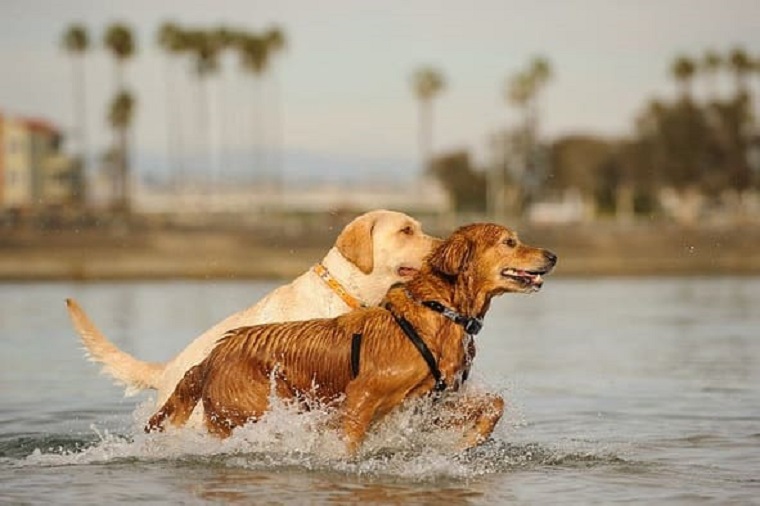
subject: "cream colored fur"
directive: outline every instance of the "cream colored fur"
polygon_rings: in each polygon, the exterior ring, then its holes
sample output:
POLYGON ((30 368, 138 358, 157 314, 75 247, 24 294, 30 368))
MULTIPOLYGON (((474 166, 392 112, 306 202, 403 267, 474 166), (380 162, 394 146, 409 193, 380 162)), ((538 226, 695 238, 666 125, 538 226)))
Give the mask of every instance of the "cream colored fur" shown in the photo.
MULTIPOLYGON (((97 329, 77 303, 71 299, 67 301, 71 319, 82 340, 90 360, 103 364, 102 372, 111 376, 119 383, 125 385, 127 396, 145 389, 157 389, 157 406, 161 406, 171 394, 188 369, 202 361, 226 331, 239 327, 267 323, 336 317, 350 310, 349 306, 324 283, 313 271, 309 270, 289 284, 279 287, 252 306, 230 316, 212 327, 198 337, 174 358, 163 364, 144 362, 117 348, 97 329)), ((386 210, 376 210, 360 216, 346 226, 322 262, 330 273, 348 292, 368 306, 377 305, 392 284, 406 278, 398 273, 401 267, 419 269, 423 258, 430 252, 436 240, 424 234, 419 223, 405 214, 386 210), (356 264, 373 267, 369 273, 364 272, 356 264)))

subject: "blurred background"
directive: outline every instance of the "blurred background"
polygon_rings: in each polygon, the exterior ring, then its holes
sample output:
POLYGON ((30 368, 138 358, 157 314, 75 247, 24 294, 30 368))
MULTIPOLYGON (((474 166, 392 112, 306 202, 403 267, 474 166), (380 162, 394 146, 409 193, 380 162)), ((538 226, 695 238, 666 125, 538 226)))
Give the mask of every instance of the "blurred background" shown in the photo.
POLYGON ((348 219, 380 206, 410 213, 431 232, 446 236, 457 224, 480 220, 498 221, 518 229, 526 239, 556 250, 562 259, 558 274, 760 273, 760 4, 752 0, 572 1, 384 1, 168 1, 4 0, 0 7, 0 279, 88 279, 148 277, 291 277, 322 256, 348 219))

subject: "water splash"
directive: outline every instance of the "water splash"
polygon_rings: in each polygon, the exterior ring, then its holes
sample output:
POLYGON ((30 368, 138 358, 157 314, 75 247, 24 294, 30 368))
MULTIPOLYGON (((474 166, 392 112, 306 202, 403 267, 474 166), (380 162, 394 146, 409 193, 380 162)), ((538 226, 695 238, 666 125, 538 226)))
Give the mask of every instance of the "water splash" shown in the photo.
POLYGON ((36 441, 18 439, 14 442, 26 449, 23 457, 12 451, 1 452, 13 466, 62 466, 119 463, 127 461, 211 465, 254 470, 299 469, 421 481, 444 479, 469 479, 477 476, 539 466, 613 464, 620 459, 597 448, 567 448, 543 446, 535 443, 509 443, 516 433, 525 423, 520 409, 506 388, 500 392, 509 402, 510 407, 488 443, 464 452, 458 451, 457 443, 463 435, 456 430, 437 427, 432 421, 437 405, 426 399, 408 403, 372 428, 357 458, 347 458, 334 411, 316 406, 308 412, 300 413, 291 405, 275 400, 270 411, 260 421, 236 429, 230 438, 220 440, 201 429, 186 428, 178 429, 169 428, 165 433, 145 434, 141 428, 155 407, 150 400, 136 408, 124 433, 117 434, 92 425, 92 434, 82 437, 46 436, 36 441), (29 454, 29 446, 35 442, 38 446, 29 454))

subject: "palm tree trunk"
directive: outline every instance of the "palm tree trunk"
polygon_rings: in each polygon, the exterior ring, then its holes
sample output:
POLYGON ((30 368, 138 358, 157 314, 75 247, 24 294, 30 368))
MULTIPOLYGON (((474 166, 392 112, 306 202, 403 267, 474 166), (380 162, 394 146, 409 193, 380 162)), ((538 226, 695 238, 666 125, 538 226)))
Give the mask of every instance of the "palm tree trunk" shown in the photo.
POLYGON ((120 189, 120 196, 119 207, 126 217, 131 214, 132 192, 129 165, 128 138, 128 133, 126 128, 120 128, 118 132, 119 169, 120 189))
POLYGON ((198 120, 197 137, 196 141, 198 146, 204 146, 205 144, 205 149, 201 147, 198 159, 200 164, 198 176, 208 180, 210 166, 209 133, 208 123, 209 113, 208 96, 206 86, 206 78, 199 75, 197 88, 198 100, 197 104, 198 108, 198 120))
POLYGON ((253 152, 253 167, 254 177, 261 181, 261 176, 264 172, 262 151, 263 149, 263 135, 262 94, 262 87, 258 75, 254 74, 253 79, 253 113, 251 117, 251 132, 253 152))
POLYGON ((164 80, 166 97, 165 98, 166 131, 167 153, 167 165, 169 172, 169 178, 173 187, 177 187, 179 180, 176 143, 175 118, 174 114, 176 107, 174 99, 176 96, 172 80, 171 56, 167 56, 165 62, 165 73, 164 80))
POLYGON ((275 66, 271 72, 273 87, 272 85, 273 93, 272 102, 274 110, 272 117, 272 168, 274 172, 275 184, 278 191, 281 192, 284 186, 284 169, 282 160, 283 140, 282 110, 281 91, 281 84, 277 75, 275 66))
POLYGON ((114 69, 114 81, 117 94, 125 90, 124 83, 124 69, 121 60, 117 60, 114 69))
POLYGON ((421 159, 422 171, 424 173, 430 168, 432 144, 432 124, 433 120, 432 113, 432 101, 429 99, 420 99, 418 137, 418 145, 421 159))
POLYGON ((86 124, 86 118, 87 114, 86 105, 86 79, 84 62, 84 58, 81 54, 73 57, 75 86, 74 84, 74 99, 77 128, 78 152, 81 165, 81 182, 80 184, 81 194, 77 196, 79 202, 84 203, 87 198, 88 164, 88 140, 86 124))
POLYGON ((219 166, 219 148, 220 138, 219 131, 221 123, 218 93, 214 93, 211 77, 207 78, 205 87, 208 124, 207 130, 208 136, 207 140, 208 146, 209 172, 213 187, 218 191, 218 185, 220 181, 219 166))

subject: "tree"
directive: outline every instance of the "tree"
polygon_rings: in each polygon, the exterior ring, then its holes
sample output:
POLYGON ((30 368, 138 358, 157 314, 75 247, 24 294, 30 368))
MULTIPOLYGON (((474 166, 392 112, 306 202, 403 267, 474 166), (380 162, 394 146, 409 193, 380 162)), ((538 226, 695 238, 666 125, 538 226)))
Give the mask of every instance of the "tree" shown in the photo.
POLYGON ((135 99, 129 91, 123 90, 116 95, 111 103, 108 116, 109 124, 114 131, 115 137, 116 154, 118 162, 117 167, 117 175, 114 191, 116 198, 115 208, 129 216, 131 209, 131 180, 129 168, 129 143, 128 134, 133 120, 135 109, 135 99))
POLYGON ((551 65, 546 58, 539 56, 533 58, 526 69, 512 76, 507 82, 505 90, 505 97, 508 102, 522 110, 523 117, 522 126, 524 133, 533 141, 538 135, 538 101, 540 94, 551 79, 552 75, 551 65))
POLYGON ((182 137, 181 133, 182 121, 176 121, 179 115, 178 98, 176 91, 176 83, 173 79, 175 75, 171 65, 172 59, 186 50, 186 38, 181 28, 173 22, 165 22, 159 28, 156 34, 156 40, 159 46, 164 52, 166 56, 165 89, 166 94, 165 101, 167 149, 167 156, 174 183, 178 182, 182 178, 183 168, 182 137))
POLYGON ((734 75, 736 86, 736 90, 737 96, 748 93, 747 78, 752 70, 753 65, 747 53, 743 48, 737 47, 732 50, 728 57, 728 67, 734 75))
POLYGON ((446 83, 443 74, 438 70, 430 66, 424 66, 417 69, 412 76, 412 86, 414 95, 419 101, 419 128, 418 132, 419 138, 419 146, 423 167, 427 168, 431 162, 432 147, 433 141, 433 118, 432 103, 433 99, 445 89, 446 83))
POLYGON ((215 160, 212 147, 212 134, 211 121, 212 115, 209 84, 209 80, 219 69, 219 57, 221 48, 220 41, 216 38, 214 33, 201 30, 190 30, 185 32, 186 40, 186 49, 192 57, 194 74, 198 84, 198 124, 201 130, 201 134, 206 144, 206 153, 207 157, 206 166, 202 168, 203 172, 211 171, 212 175, 216 173, 215 160))
POLYGON ((115 23, 109 26, 104 36, 104 45, 111 53, 115 61, 115 80, 117 93, 121 93, 124 89, 125 85, 124 80, 124 63, 133 57, 136 51, 136 46, 130 27, 120 23, 115 23))
POLYGON ((686 100, 691 100, 692 94, 691 89, 692 81, 696 72, 696 65, 693 60, 683 55, 678 57, 671 63, 670 73, 681 89, 681 96, 686 100))
POLYGON ((457 212, 481 212, 485 211, 487 185, 485 173, 476 169, 472 166, 468 151, 461 150, 444 154, 431 160, 427 172, 439 181, 444 188, 449 194, 457 212))
MULTIPOLYGON (((513 173, 513 178, 519 186, 517 199, 520 201, 516 207, 523 209, 529 204, 533 193, 537 190, 546 168, 539 160, 548 158, 541 155, 541 148, 539 140, 539 96, 552 77, 552 70, 549 62, 545 57, 537 56, 532 59, 525 70, 521 71, 509 78, 505 90, 506 101, 522 111, 522 121, 519 129, 512 135, 504 136, 504 142, 510 144, 504 148, 505 154, 509 153, 512 160, 509 167, 513 173)), ((494 181, 504 179, 495 177, 494 181)), ((493 170, 502 170, 501 167, 493 170)))
MULTIPOLYGON (((753 61, 753 71, 754 75, 758 78, 758 84, 760 84, 760 55, 753 61)), ((755 116, 756 121, 760 120, 760 98, 756 102, 758 109, 757 108, 758 113, 755 116)), ((756 129, 757 134, 760 135, 760 125, 756 129)), ((757 88, 758 93, 760 94, 760 88, 757 88)), ((760 170, 760 167, 757 169, 760 170)))
POLYGON ((538 116, 538 100, 541 93, 551 79, 553 74, 550 63, 545 57, 537 56, 531 61, 528 73, 529 78, 531 82, 534 116, 534 122, 538 121, 537 114, 538 116))
POLYGON ((128 151, 128 129, 132 120, 135 102, 132 96, 125 88, 124 71, 124 64, 133 57, 136 51, 136 46, 130 27, 120 23, 114 23, 107 28, 103 40, 104 45, 110 52, 114 59, 115 81, 116 90, 108 114, 108 120, 115 132, 115 144, 119 162, 116 181, 114 182, 116 202, 116 210, 129 215, 131 208, 131 178, 128 151))
MULTIPOLYGON (((73 79, 73 99, 76 128, 77 147, 79 160, 84 176, 83 181, 87 180, 86 176, 88 167, 88 156, 89 148, 87 140, 87 123, 86 94, 85 55, 89 48, 90 42, 87 28, 80 24, 71 24, 63 34, 61 43, 64 50, 69 53, 72 59, 73 71, 72 75, 73 79)), ((84 201, 86 189, 83 194, 78 197, 84 201)))
POLYGON ((723 61, 720 55, 713 50, 707 50, 704 54, 700 63, 699 64, 699 68, 705 79, 708 97, 711 101, 715 101, 717 98, 717 75, 723 64, 723 61))
POLYGON ((506 97, 507 101, 522 111, 523 117, 522 125, 524 130, 529 130, 532 123, 532 118, 530 106, 534 91, 534 84, 529 74, 524 72, 520 72, 509 79, 506 89, 506 97))
POLYGON ((254 150, 254 170, 261 171, 263 167, 263 158, 262 153, 264 142, 264 128, 263 107, 261 79, 268 68, 273 45, 266 37, 249 33, 245 33, 238 36, 237 45, 241 69, 252 77, 253 85, 253 93, 252 131, 254 150))
MULTIPOLYGON (((272 101, 275 107, 275 111, 273 119, 274 124, 272 129, 273 137, 273 168, 276 174, 278 186, 280 184, 283 176, 282 159, 282 123, 281 119, 282 109, 280 89, 280 84, 275 73, 274 86, 275 96, 272 101)), ((283 52, 287 46, 287 40, 283 31, 278 26, 272 26, 265 32, 264 37, 268 49, 273 57, 283 52)))

